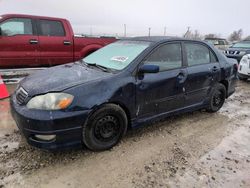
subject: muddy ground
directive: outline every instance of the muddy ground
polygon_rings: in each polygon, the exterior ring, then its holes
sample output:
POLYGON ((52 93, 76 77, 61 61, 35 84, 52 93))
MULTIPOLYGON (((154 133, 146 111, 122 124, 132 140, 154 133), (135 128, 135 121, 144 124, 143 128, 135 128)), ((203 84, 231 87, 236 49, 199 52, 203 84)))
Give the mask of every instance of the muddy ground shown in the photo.
MULTIPOLYGON (((114 187, 205 187, 223 187, 227 188, 242 187, 250 187, 250 82, 239 82, 237 88, 237 92, 227 100, 223 108, 217 113, 211 114, 203 111, 199 111, 169 118, 163 121, 138 129, 130 131, 128 133, 119 145, 108 151, 96 153, 84 149, 54 153, 45 152, 27 145, 16 128, 15 124, 10 116, 8 99, 0 100, 0 187, 87 187, 85 188, 105 187, 109 188, 114 187)), ((8 88, 12 91, 15 85, 8 88)))

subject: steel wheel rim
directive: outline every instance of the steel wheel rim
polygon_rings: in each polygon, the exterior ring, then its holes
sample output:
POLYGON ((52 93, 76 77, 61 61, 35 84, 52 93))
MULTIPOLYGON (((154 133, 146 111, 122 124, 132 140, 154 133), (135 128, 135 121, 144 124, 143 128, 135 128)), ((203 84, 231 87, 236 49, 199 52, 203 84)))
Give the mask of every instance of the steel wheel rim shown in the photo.
POLYGON ((99 119, 96 123, 94 130, 94 135, 97 140, 103 142, 110 142, 116 140, 119 135, 120 131, 120 126, 119 121, 117 117, 111 115, 107 115, 99 119))
POLYGON ((219 91, 216 91, 213 97, 213 106, 216 107, 220 107, 222 105, 223 101, 223 92, 219 91))

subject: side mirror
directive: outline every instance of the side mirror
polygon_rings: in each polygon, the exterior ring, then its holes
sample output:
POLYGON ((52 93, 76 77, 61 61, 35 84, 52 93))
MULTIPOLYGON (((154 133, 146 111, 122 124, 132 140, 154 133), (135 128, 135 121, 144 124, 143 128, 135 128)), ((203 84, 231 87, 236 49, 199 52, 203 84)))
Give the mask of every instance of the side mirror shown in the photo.
POLYGON ((0 36, 2 36, 2 30, 0 26, 0 36))
POLYGON ((158 73, 160 68, 159 67, 158 65, 142 65, 139 69, 139 73, 158 73))

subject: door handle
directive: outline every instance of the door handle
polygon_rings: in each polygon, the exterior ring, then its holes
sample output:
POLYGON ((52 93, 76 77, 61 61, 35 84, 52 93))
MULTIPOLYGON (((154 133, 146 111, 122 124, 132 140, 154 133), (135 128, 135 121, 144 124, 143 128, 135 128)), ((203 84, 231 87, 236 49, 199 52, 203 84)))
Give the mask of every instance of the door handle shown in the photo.
POLYGON ((71 42, 69 41, 64 41, 63 44, 66 45, 71 45, 71 42))
POLYGON ((217 72, 218 71, 218 67, 214 66, 212 69, 212 72, 217 72))
POLYGON ((186 77, 187 77, 185 72, 181 71, 177 76, 177 79, 179 83, 184 83, 186 79, 186 77))
POLYGON ((38 40, 34 39, 30 39, 29 43, 32 44, 38 44, 38 40))

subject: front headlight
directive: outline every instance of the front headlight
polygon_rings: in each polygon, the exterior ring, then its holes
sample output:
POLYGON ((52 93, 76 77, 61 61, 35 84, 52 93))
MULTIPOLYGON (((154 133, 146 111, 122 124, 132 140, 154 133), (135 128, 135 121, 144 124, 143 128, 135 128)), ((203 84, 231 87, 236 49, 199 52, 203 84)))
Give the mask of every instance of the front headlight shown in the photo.
POLYGON ((247 53, 244 51, 242 51, 238 54, 241 55, 245 55, 247 53))
POLYGON ((66 93, 47 93, 49 94, 41 95, 37 96, 31 99, 27 104, 27 108, 31 109, 50 110, 58 110, 65 109, 72 103, 74 96, 71 95, 66 93))

